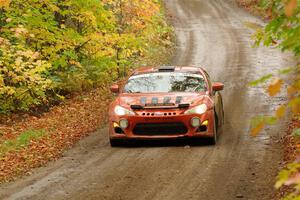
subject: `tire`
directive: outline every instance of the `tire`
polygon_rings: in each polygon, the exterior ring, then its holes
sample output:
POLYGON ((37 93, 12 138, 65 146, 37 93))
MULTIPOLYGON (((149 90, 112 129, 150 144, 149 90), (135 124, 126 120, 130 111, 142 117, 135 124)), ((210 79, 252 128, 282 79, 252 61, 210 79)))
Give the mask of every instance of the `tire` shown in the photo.
POLYGON ((110 139, 110 146, 113 147, 118 147, 123 146, 123 141, 122 140, 114 139, 110 139))
POLYGON ((213 137, 209 138, 209 141, 208 141, 210 145, 215 145, 217 142, 217 129, 218 125, 217 120, 218 120, 216 116, 216 115, 215 113, 214 126, 214 133, 213 137))
POLYGON ((221 101, 222 115, 222 125, 226 124, 225 123, 225 114, 224 113, 223 100, 221 96, 221 101))

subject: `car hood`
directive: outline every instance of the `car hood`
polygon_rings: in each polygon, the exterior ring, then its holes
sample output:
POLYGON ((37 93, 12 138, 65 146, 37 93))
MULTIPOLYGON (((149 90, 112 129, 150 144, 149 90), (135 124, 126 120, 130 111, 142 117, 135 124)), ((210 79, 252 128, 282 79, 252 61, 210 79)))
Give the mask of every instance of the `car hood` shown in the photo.
POLYGON ((138 93, 133 94, 123 93, 118 96, 116 100, 116 103, 121 106, 126 108, 130 108, 131 105, 155 105, 156 107, 163 106, 168 103, 177 106, 180 104, 189 104, 190 106, 194 106, 203 103, 211 102, 211 100, 208 95, 204 92, 202 93, 140 93, 136 94, 138 93))

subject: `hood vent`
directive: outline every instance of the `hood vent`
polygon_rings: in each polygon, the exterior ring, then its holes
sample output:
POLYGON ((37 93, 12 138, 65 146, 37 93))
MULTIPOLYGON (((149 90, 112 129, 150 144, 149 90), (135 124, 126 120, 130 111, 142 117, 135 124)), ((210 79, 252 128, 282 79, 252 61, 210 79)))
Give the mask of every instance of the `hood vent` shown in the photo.
POLYGON ((133 110, 151 109, 173 109, 177 108, 181 109, 185 109, 190 107, 190 104, 178 104, 178 106, 174 106, 176 105, 172 103, 164 104, 165 103, 160 103, 158 104, 146 104, 145 106, 139 105, 132 105, 129 107, 133 110))
POLYGON ((131 105, 130 107, 132 108, 130 109, 137 110, 143 109, 143 106, 139 105, 131 105))
POLYGON ((175 67, 173 66, 162 66, 158 68, 158 71, 161 72, 174 72, 175 71, 175 67))

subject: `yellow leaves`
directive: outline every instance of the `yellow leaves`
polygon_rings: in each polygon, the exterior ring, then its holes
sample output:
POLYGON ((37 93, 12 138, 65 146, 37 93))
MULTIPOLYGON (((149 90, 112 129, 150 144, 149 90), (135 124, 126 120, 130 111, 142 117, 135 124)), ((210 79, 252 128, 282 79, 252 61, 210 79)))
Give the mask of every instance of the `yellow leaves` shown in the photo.
POLYGON ((0 37, 0 44, 3 49, 4 46, 2 45, 6 45, 6 46, 10 45, 10 43, 7 39, 0 37))
POLYGON ((4 25, 3 29, 6 34, 1 34, 0 41, 2 59, 0 59, 0 72, 3 76, 4 84, 9 85, 16 89, 20 88, 25 89, 23 93, 26 98, 22 104, 14 105, 13 97, 10 102, 6 101, 5 93, 0 101, 0 110, 5 106, 5 110, 24 108, 34 105, 42 95, 48 95, 51 99, 56 91, 73 91, 78 89, 87 88, 94 84, 101 84, 115 78, 120 75, 117 71, 116 63, 126 67, 142 56, 152 56, 152 49, 156 48, 163 51, 168 47, 165 42, 171 40, 168 33, 172 31, 165 20, 165 16, 161 9, 161 2, 154 0, 105 0, 101 1, 95 0, 87 1, 61 1, 58 5, 57 0, 27 1, 20 8, 18 3, 11 0, 0 0, 1 8, 11 2, 9 9, 5 10, 4 25), (113 77, 104 76, 108 71, 113 77), (40 54, 36 53, 35 49, 39 50, 40 54), (53 86, 48 88, 52 81, 53 86), (50 93, 42 94, 46 91, 50 93), (2 106, 4 101, 6 105, 2 106))
POLYGON ((15 93, 15 89, 14 89, 11 87, 4 87, 5 90, 6 88, 6 94, 9 95, 13 95, 15 93))
POLYGON ((278 119, 283 117, 285 113, 286 109, 286 106, 284 105, 280 105, 282 106, 279 106, 276 112, 276 116, 278 119))
POLYGON ((298 92, 298 89, 292 86, 288 86, 287 91, 288 94, 291 95, 296 94, 294 93, 298 92))
POLYGON ((0 44, 4 43, 5 39, 1 37, 0 38, 0 44))
POLYGON ((18 38, 22 36, 23 36, 28 33, 28 30, 27 29, 22 26, 24 25, 19 25, 19 26, 15 28, 11 28, 11 32, 12 30, 14 32, 16 37, 18 38))
POLYGON ((255 30, 257 30, 263 28, 261 25, 255 22, 246 21, 245 23, 244 21, 244 25, 248 28, 255 30))
POLYGON ((11 1, 12 0, 0 0, 0 8, 4 8, 4 9, 8 8, 11 1))
POLYGON ((261 130, 266 126, 264 125, 274 125, 279 120, 276 117, 272 116, 257 116, 251 119, 251 128, 250 132, 253 137, 257 136, 261 130))
POLYGON ((2 75, 0 73, 0 88, 4 86, 4 80, 2 75))
POLYGON ((78 62, 74 60, 70 60, 69 63, 70 64, 75 66, 81 68, 83 67, 80 62, 78 62))
MULTIPOLYGON (((55 12, 57 12, 61 9, 59 7, 51 3, 49 3, 47 2, 49 4, 47 4, 52 11, 55 12)), ((45 3, 46 3, 46 2, 45 2, 45 3)))
POLYGON ((251 136, 256 137, 262 130, 266 125, 272 125, 276 123, 277 121, 283 117, 284 117, 287 107, 287 105, 282 105, 278 107, 275 113, 275 117, 271 116, 259 116, 251 120, 251 125, 252 127, 250 131, 251 136))
POLYGON ((293 113, 295 114, 299 114, 300 112, 300 98, 295 97, 295 99, 294 97, 291 101, 290 99, 289 106, 290 106, 293 113))
POLYGON ((260 122, 257 126, 251 129, 251 136, 256 137, 261 130, 265 127, 265 124, 262 122, 260 122))
POLYGON ((285 7, 285 12, 286 16, 291 17, 293 15, 295 10, 297 6, 297 0, 289 0, 285 7))
POLYGON ((10 43, 5 41, 3 38, 1 44, 1 49, 3 53, 2 58, 0 62, 0 92, 2 99, 0 99, 3 107, 0 108, 10 109, 14 99, 18 99, 19 98, 23 100, 23 96, 27 96, 26 101, 21 102, 24 107, 21 109, 28 109, 28 106, 34 104, 38 104, 45 94, 44 91, 51 89, 52 81, 49 79, 44 77, 45 73, 51 65, 50 63, 44 60, 37 60, 39 53, 33 51, 28 49, 21 45, 10 45, 10 43), (34 94, 34 98, 30 96, 34 94), (7 105, 3 106, 3 102, 7 105))
POLYGON ((20 66, 22 62, 23 62, 22 57, 21 58, 20 56, 16 58, 15 62, 15 66, 18 67, 20 66))
POLYGON ((274 79, 270 85, 269 85, 267 90, 269 95, 271 96, 275 96, 276 94, 280 92, 281 87, 283 83, 283 80, 282 80, 278 78, 277 78, 275 79, 274 79))

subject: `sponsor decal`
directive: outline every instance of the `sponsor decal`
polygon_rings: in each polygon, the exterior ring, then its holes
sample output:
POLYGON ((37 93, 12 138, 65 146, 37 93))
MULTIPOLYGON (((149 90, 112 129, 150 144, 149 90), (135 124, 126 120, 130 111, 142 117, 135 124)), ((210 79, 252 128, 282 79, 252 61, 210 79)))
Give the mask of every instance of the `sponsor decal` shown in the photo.
POLYGON ((160 112, 156 112, 155 111, 154 116, 163 116, 165 114, 160 112))
POLYGON ((158 98, 156 97, 152 97, 152 104, 158 104, 158 98))
POLYGON ((140 101, 141 105, 145 105, 147 101, 147 97, 141 97, 140 101))
MULTIPOLYGON (((158 102, 158 97, 152 97, 151 99, 151 103, 147 105, 171 105, 174 103, 171 103, 171 97, 164 97, 163 102, 161 103, 158 102)), ((147 97, 141 97, 140 100, 140 104, 142 105, 146 105, 147 103, 147 97)), ((175 100, 175 104, 180 104, 183 99, 183 97, 181 96, 177 96, 175 100)))
POLYGON ((180 104, 182 100, 182 96, 177 96, 176 99, 175 103, 178 104, 180 104))
POLYGON ((164 97, 163 102, 165 104, 169 104, 171 100, 171 97, 164 97))
POLYGON ((150 118, 147 117, 143 119, 145 120, 143 121, 148 121, 146 122, 153 121, 174 121, 177 119, 173 117, 148 117, 150 118))

